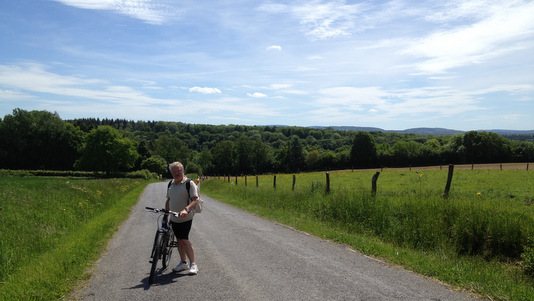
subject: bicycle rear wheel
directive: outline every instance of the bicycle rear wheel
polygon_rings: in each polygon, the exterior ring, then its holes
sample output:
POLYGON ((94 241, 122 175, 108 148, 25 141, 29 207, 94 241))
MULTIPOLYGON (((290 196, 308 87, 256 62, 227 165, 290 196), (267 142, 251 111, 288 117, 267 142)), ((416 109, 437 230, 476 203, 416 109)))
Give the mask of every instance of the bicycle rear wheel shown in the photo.
POLYGON ((158 232, 155 239, 152 256, 151 266, 149 278, 149 284, 153 284, 154 282, 155 277, 157 268, 157 263, 161 255, 163 247, 163 233, 158 231, 158 232))
POLYGON ((165 236, 165 240, 163 245, 162 264, 163 268, 167 268, 167 267, 170 262, 171 257, 174 245, 174 233, 169 228, 168 232, 169 231, 167 235, 165 236))

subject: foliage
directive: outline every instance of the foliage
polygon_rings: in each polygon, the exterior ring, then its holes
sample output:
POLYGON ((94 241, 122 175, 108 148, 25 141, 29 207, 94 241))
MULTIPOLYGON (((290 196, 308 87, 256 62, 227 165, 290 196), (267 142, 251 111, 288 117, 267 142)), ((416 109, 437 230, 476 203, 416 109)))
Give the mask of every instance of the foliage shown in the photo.
POLYGON ((166 160, 161 157, 157 156, 153 156, 146 159, 142 161, 141 166, 141 168, 146 169, 152 172, 159 174, 163 174, 167 173, 168 170, 166 160))
MULTIPOLYGON (((527 136, 508 136, 519 140, 510 140, 498 134, 472 131, 464 134, 440 135, 407 134, 388 132, 323 129, 289 126, 256 126, 189 124, 178 122, 148 121, 131 121, 120 119, 82 119, 63 121, 57 115, 43 111, 26 111, 18 109, 0 121, 0 137, 4 142, 0 147, 0 168, 11 169, 42 169, 65 170, 74 169, 73 163, 78 161, 76 167, 85 170, 127 171, 144 168, 140 165, 147 159, 161 157, 168 163, 175 161, 181 161, 187 171, 203 174, 263 174, 275 172, 288 172, 366 168, 439 165, 443 164, 529 162, 534 162, 534 138, 527 136), (128 149, 127 156, 118 155, 115 159, 102 161, 83 153, 104 149, 90 136, 95 136, 95 131, 110 132, 109 127, 121 134, 110 138, 128 149), (136 151, 129 150, 132 143, 136 151), (111 165, 120 162, 118 166, 111 165)), ((111 152, 125 152, 119 148, 114 150, 110 147, 107 157, 115 156, 111 152)))
POLYGON ((370 168, 375 166, 376 162, 377 153, 376 148, 376 144, 372 135, 367 132, 362 131, 358 131, 354 136, 353 144, 351 150, 350 155, 353 168, 370 168))
POLYGON ((12 115, 7 115, 0 124, 0 139, 2 143, 0 150, 0 167, 8 169, 47 169, 58 170, 71 168, 76 160, 83 136, 80 130, 72 125, 61 120, 57 114, 44 111, 32 111, 30 112, 19 109, 15 109, 12 115))
POLYGON ((92 130, 87 136, 86 141, 81 151, 81 155, 75 166, 82 170, 105 171, 107 175, 117 171, 132 168, 139 156, 137 152, 135 142, 128 138, 122 136, 119 131, 109 126, 101 126, 92 130))

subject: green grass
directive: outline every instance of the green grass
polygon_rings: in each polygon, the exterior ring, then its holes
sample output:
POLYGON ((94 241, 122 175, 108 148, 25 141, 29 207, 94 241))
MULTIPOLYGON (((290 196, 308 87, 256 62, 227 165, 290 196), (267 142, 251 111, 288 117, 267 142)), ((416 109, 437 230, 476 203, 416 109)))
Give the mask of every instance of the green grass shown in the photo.
POLYGON ((76 285, 77 281, 89 277, 87 270, 100 255, 120 224, 126 219, 132 206, 136 203, 141 192, 149 182, 132 179, 106 179, 42 178, 32 177, 26 178, 0 177, 0 264, 0 300, 56 300, 62 298, 76 285))
POLYGON ((215 179, 202 183, 202 192, 233 205, 318 236, 349 245, 354 249, 442 281, 458 289, 497 300, 534 300, 534 280, 525 271, 523 258, 533 260, 532 241, 534 237, 534 172, 522 170, 455 170, 449 198, 443 197, 448 170, 413 170, 387 170, 380 173, 376 197, 371 194, 371 179, 375 171, 354 171, 330 172, 331 193, 326 195, 326 173, 297 174, 293 191, 293 175, 276 174, 276 188, 273 188, 274 176, 259 176, 257 188, 255 177, 242 178, 231 178, 229 182, 215 179))

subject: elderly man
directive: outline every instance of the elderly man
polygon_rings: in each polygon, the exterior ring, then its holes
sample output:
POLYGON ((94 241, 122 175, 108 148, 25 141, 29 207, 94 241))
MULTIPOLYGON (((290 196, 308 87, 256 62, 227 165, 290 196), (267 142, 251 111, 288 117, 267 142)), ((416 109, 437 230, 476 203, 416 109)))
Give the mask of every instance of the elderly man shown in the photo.
POLYGON ((165 205, 165 209, 179 212, 179 217, 171 216, 171 224, 178 243, 178 250, 180 255, 181 261, 173 270, 175 273, 189 269, 189 274, 194 275, 198 273, 198 268, 195 262, 194 250, 193 246, 189 240, 189 233, 191 229, 194 213, 194 209, 198 202, 199 196, 194 181, 190 181, 189 194, 186 187, 187 178, 184 175, 184 171, 183 164, 179 162, 172 162, 169 166, 173 178, 172 182, 167 191, 167 199, 165 205), (188 266, 186 261, 186 256, 191 264, 188 266), (188 199, 191 195, 191 200, 188 199))

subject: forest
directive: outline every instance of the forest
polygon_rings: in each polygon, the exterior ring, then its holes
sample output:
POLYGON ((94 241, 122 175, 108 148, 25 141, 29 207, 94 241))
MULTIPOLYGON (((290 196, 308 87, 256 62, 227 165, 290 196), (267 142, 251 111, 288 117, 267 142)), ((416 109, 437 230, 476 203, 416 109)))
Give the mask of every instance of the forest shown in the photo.
POLYGON ((534 137, 507 137, 493 132, 475 131, 450 135, 433 135, 407 134, 377 131, 336 130, 330 127, 320 129, 316 128, 291 126, 260 126, 189 124, 180 122, 86 118, 63 121, 57 113, 14 109, 13 113, 0 120, 0 169, 25 170, 76 170, 112 173, 145 169, 162 175, 167 174, 167 164, 174 161, 183 162, 187 173, 214 175, 237 175, 348 169, 440 165, 444 164, 534 162, 534 137))

